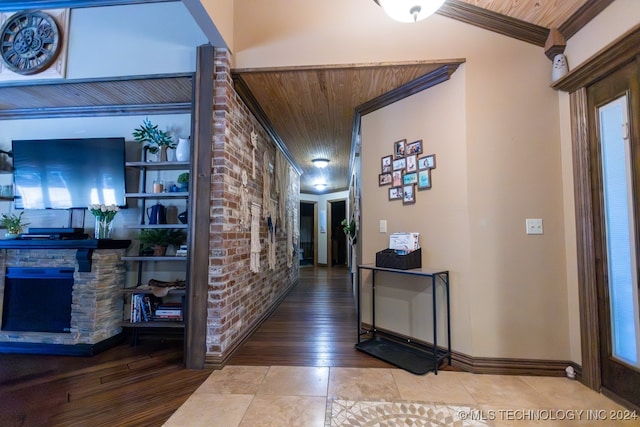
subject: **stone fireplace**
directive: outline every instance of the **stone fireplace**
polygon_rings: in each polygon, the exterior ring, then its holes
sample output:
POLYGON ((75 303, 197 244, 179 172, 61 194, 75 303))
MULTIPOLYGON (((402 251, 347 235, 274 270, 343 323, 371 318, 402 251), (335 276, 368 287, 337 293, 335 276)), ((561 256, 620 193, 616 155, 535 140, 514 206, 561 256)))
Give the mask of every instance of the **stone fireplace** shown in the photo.
POLYGON ((0 248, 0 317, 4 306, 5 274, 8 267, 25 267, 40 268, 49 267, 73 269, 73 282, 71 300, 71 318, 69 332, 41 332, 4 330, 4 324, 0 332, 0 352, 59 354, 91 355, 111 345, 120 336, 123 310, 122 290, 125 279, 125 263, 121 260, 125 253, 125 248, 108 249, 64 248, 26 248, 0 248))

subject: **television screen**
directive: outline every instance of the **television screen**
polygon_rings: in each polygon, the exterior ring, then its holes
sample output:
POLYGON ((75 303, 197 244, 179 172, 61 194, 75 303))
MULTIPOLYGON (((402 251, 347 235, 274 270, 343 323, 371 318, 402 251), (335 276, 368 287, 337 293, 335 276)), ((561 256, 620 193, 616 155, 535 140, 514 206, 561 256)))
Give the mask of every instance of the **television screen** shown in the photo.
POLYGON ((125 138, 110 138, 59 139, 37 140, 12 140, 15 194, 15 207, 19 209, 57 209, 86 208, 93 204, 100 204, 124 206, 126 202, 125 197, 125 138))

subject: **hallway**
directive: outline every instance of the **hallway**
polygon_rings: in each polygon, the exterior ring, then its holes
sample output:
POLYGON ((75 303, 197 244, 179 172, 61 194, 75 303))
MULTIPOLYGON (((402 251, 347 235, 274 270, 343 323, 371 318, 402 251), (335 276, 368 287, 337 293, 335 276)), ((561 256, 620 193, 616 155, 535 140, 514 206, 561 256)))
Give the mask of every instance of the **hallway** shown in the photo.
POLYGON ((298 283, 269 317, 232 356, 228 364, 235 365, 271 366, 275 365, 341 367, 392 367, 390 365, 354 349, 357 337, 355 302, 352 293, 349 271, 343 266, 330 267, 308 267, 300 269, 300 279, 298 283))

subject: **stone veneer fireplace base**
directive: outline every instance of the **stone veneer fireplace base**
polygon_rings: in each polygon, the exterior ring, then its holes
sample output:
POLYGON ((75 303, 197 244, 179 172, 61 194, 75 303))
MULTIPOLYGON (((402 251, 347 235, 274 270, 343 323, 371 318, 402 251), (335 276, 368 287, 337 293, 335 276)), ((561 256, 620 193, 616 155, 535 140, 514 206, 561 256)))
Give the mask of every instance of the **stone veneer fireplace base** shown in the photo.
POLYGON ((4 303, 5 272, 7 267, 74 267, 70 333, 30 332, 0 330, 0 352, 77 355, 89 356, 97 353, 120 341, 122 333, 123 300, 121 290, 125 280, 125 263, 121 260, 125 253, 125 248, 109 249, 101 249, 96 245, 97 249, 59 248, 14 248, 0 249, 0 319, 4 303), (89 260, 90 271, 85 267, 89 260))

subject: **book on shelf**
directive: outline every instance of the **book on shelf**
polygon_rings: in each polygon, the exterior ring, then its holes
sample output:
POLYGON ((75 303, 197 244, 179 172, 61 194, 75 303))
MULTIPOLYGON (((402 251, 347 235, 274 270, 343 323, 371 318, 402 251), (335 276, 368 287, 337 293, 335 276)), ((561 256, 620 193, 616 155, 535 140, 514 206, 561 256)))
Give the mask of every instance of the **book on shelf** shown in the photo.
POLYGON ((156 307, 161 303, 161 300, 149 294, 132 294, 131 299, 131 308, 130 321, 131 323, 148 322, 153 320, 156 307))

